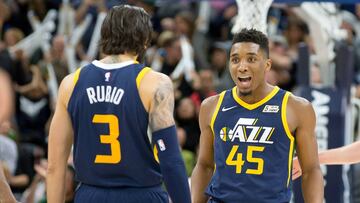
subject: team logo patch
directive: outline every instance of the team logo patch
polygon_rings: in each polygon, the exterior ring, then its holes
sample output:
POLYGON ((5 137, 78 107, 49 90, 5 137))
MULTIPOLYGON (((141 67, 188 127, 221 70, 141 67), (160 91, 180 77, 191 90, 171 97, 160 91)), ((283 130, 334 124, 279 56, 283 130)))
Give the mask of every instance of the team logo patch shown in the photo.
POLYGON ((160 151, 165 151, 166 149, 166 147, 162 139, 160 139, 157 141, 160 151))
POLYGON ((106 72, 105 75, 105 81, 108 82, 109 82, 110 76, 111 76, 111 72, 106 72))
POLYGON ((279 106, 275 105, 266 105, 263 110, 262 112, 271 113, 277 113, 279 110, 279 106))
POLYGON ((273 144, 273 141, 270 139, 275 129, 276 128, 272 127, 257 125, 256 124, 258 120, 257 118, 239 118, 236 124, 232 128, 230 127, 222 127, 220 130, 219 135, 220 139, 224 142, 233 142, 254 143, 269 144, 273 144))

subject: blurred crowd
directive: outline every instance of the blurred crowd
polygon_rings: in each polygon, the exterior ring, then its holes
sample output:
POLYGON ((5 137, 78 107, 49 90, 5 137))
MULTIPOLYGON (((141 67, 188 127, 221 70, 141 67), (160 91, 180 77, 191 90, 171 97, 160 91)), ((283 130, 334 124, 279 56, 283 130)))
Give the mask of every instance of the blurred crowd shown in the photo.
MULTIPOLYGON (((152 45, 139 60, 155 70, 169 75, 173 81, 175 89, 175 114, 178 136, 189 177, 195 164, 200 132, 198 124, 198 115, 201 102, 206 98, 234 86, 228 70, 228 56, 232 38, 231 29, 238 12, 235 0, 218 0, 200 1, 182 0, 177 2, 162 0, 35 0, 0 0, 0 150, 0 160, 3 164, 7 180, 19 201, 26 202, 45 202, 45 185, 48 129, 55 105, 58 86, 63 78, 78 67, 102 56, 92 44, 96 32, 99 19, 112 6, 126 3, 142 7, 151 15, 154 29, 152 45), (68 16, 61 16, 61 12, 56 12, 52 28, 51 19, 50 10, 60 11, 66 7, 68 16), (40 43, 29 37, 39 35, 40 43), (70 26, 61 26, 70 17, 70 26), (75 32, 84 26, 83 32, 75 32), (49 32, 46 36, 40 35, 49 32)), ((310 31, 306 23, 297 17, 290 6, 278 4, 273 4, 269 11, 268 22, 275 30, 270 37, 270 57, 273 62, 271 71, 267 76, 268 82, 290 91, 297 87, 296 74, 298 63, 298 48, 300 43, 306 43, 314 53, 313 40, 310 36, 310 31)), ((340 26, 348 32, 345 42, 354 47, 355 61, 360 60, 360 20, 360 5, 347 5, 341 7, 344 18, 340 26)), ((66 198, 68 202, 72 201, 76 184, 74 171, 70 156, 67 178, 67 189, 66 198)), ((319 68, 315 62, 311 62, 311 84, 321 84, 322 80, 319 68)), ((354 74, 354 86, 360 82, 360 77, 354 74)), ((359 62, 355 62, 354 72, 359 73, 359 62)), ((360 89, 356 96, 360 96, 360 89)))

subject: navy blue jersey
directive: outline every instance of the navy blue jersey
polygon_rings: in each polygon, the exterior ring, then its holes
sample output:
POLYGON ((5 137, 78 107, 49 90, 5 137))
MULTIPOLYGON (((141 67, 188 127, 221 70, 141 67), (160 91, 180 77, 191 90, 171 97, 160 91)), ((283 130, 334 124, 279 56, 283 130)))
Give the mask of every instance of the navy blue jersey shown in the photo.
POLYGON ((140 64, 133 62, 125 62, 117 64, 105 64, 95 60, 93 63, 84 67, 75 74, 76 83, 68 105, 68 111, 71 117, 74 133, 74 151, 73 151, 76 176, 79 181, 85 184, 103 187, 147 187, 159 185, 162 181, 162 177, 160 173, 160 168, 154 157, 150 141, 147 133, 148 125, 148 114, 144 107, 139 95, 138 89, 141 79, 149 69, 140 64))
POLYGON ((206 191, 213 199, 223 202, 272 203, 278 203, 289 202, 291 195, 291 174, 294 142, 294 138, 290 132, 288 126, 286 119, 286 106, 288 97, 290 93, 275 87, 270 94, 260 101, 254 104, 247 104, 238 97, 236 91, 236 86, 232 90, 228 90, 221 93, 213 116, 211 121, 211 125, 214 135, 214 151, 215 171, 206 191))

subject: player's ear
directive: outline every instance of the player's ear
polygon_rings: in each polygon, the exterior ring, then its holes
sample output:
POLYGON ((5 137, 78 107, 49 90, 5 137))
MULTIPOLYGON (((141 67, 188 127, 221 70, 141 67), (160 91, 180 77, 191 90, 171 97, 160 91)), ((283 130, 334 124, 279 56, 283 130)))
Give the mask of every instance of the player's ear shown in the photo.
POLYGON ((270 71, 272 65, 272 61, 269 57, 267 60, 266 58, 265 66, 265 70, 266 72, 270 71))

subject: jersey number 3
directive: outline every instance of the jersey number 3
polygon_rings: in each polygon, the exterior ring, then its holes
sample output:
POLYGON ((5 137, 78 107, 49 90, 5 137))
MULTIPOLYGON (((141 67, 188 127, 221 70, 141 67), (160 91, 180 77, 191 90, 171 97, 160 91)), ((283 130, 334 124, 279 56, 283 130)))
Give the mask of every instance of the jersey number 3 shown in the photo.
POLYGON ((116 138, 118 138, 120 134, 119 129, 118 119, 115 115, 109 114, 95 114, 93 118, 92 122, 96 124, 98 123, 103 124, 108 124, 109 126, 109 134, 107 135, 100 134, 100 142, 103 144, 110 144, 111 154, 109 155, 96 155, 95 161, 94 162, 98 164, 116 164, 120 162, 121 160, 121 149, 119 140, 116 138))

